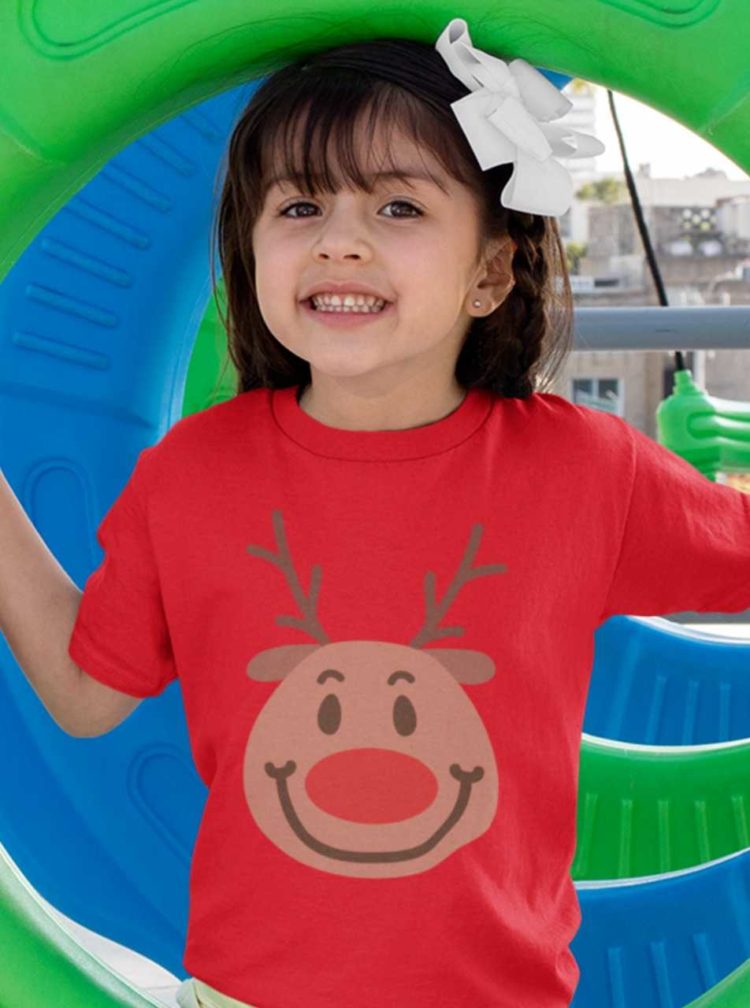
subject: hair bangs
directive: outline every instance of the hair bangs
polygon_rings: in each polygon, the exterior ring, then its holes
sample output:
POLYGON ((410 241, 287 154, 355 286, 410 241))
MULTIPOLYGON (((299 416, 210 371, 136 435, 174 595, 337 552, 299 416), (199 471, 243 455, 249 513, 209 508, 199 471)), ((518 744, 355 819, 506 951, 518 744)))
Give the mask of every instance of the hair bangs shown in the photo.
MULTIPOLYGON (((331 194, 345 187, 373 193, 376 184, 372 173, 386 170, 407 183, 407 175, 390 155, 392 133, 398 132, 412 140, 418 158, 421 150, 428 150, 447 174, 459 182, 464 182, 473 168, 465 155, 446 136, 444 126, 435 115, 425 114, 425 105, 405 90, 385 81, 353 75, 343 88, 339 74, 329 72, 313 76, 306 86, 287 93, 286 100, 276 107, 259 140, 256 162, 259 184, 258 201, 262 205, 270 188, 277 182, 290 184, 314 197, 323 192, 331 194), (382 139, 383 157, 375 160, 372 141, 376 136, 382 139)), ((444 181, 429 169, 422 156, 422 165, 432 180, 443 192, 447 192, 444 181)))

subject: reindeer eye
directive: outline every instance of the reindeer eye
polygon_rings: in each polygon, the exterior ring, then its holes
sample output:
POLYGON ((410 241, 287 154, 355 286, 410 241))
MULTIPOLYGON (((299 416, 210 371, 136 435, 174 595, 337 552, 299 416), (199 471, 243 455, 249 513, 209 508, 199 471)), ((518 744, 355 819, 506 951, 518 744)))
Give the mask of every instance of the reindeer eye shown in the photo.
POLYGON ((334 694, 329 694, 321 701, 318 711, 318 724, 321 731, 329 735, 333 734, 339 729, 341 722, 341 705, 338 697, 334 694))
POLYGON ((394 701, 394 706, 393 719, 396 729, 400 735, 404 736, 413 734, 416 729, 416 712, 412 703, 406 696, 401 695, 394 701))

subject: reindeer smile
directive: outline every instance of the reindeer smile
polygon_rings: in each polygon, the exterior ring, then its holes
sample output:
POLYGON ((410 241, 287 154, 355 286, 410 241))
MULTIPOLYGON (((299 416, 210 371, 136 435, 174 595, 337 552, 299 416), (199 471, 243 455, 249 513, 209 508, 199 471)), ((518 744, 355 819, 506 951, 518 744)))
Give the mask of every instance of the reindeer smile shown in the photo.
POLYGON ((450 773, 460 784, 453 808, 441 826, 426 840, 417 846, 395 851, 379 852, 348 851, 325 844, 313 837, 305 828, 296 813, 288 789, 287 780, 297 769, 297 764, 289 759, 281 769, 270 762, 265 763, 265 770, 268 776, 276 780, 279 803, 290 826, 297 837, 311 849, 323 855, 337 860, 364 863, 396 862, 417 858, 432 850, 460 819, 468 804, 472 785, 483 779, 484 771, 480 766, 471 771, 464 771, 456 762, 450 766, 450 773))

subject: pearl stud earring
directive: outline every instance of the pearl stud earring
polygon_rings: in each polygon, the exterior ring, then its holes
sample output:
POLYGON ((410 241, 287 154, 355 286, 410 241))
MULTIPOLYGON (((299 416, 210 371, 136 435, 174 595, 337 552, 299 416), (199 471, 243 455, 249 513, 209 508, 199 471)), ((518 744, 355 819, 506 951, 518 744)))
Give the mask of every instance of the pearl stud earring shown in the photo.
POLYGON ((481 307, 481 301, 479 300, 474 300, 473 302, 473 306, 478 308, 481 307))

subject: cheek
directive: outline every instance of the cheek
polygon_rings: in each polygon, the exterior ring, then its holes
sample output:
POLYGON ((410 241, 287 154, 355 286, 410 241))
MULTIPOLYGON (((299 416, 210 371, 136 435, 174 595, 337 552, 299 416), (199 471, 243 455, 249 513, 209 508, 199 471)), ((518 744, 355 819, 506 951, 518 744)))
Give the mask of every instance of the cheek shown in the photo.
POLYGON ((410 273, 419 278, 425 283, 432 283, 438 290, 438 284, 446 283, 451 287, 459 284, 462 273, 465 269, 458 236, 445 235, 441 233, 432 240, 423 242, 414 255, 409 256, 410 273))
POLYGON ((264 261, 260 267, 256 258, 255 284, 259 310, 268 328, 276 334, 283 326, 284 313, 288 313, 287 304, 291 297, 288 290, 281 290, 278 280, 278 271, 268 268, 268 262, 264 261))
POLYGON ((297 276, 288 261, 272 254, 262 252, 260 257, 256 252, 255 273, 256 292, 261 312, 267 319, 281 317, 295 308, 295 301, 298 284, 297 276))
POLYGON ((257 242, 254 246, 256 284, 259 290, 264 289, 276 289, 279 285, 280 274, 282 278, 288 271, 281 268, 282 264, 281 258, 278 253, 278 247, 272 243, 262 242, 257 242))

